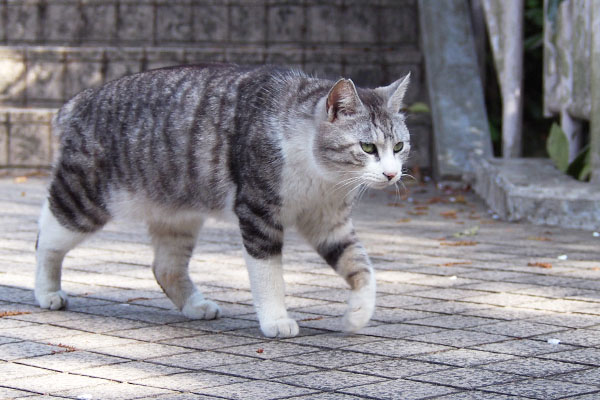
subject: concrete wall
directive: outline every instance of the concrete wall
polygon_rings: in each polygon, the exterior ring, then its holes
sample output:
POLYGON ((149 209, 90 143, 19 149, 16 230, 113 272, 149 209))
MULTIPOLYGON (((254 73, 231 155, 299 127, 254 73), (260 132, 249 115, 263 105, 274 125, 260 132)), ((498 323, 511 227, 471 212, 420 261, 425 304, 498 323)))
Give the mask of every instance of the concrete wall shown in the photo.
MULTIPOLYGON (((51 163, 54 138, 38 141, 48 148, 35 152, 36 144, 25 146, 33 150, 30 158, 14 144, 24 142, 15 128, 18 120, 36 120, 38 125, 69 98, 80 91, 127 74, 168 65, 216 61, 249 64, 269 63, 296 67, 320 77, 336 78, 340 76, 351 77, 358 85, 371 87, 386 84, 411 71, 413 78, 407 98, 408 103, 424 99, 422 58, 419 47, 417 6, 415 0, 332 0, 326 1, 304 0, 194 0, 0 0, 0 166, 45 166, 51 163), (33 111, 33 117, 23 117, 33 111)), ((429 165, 429 119, 418 118, 412 121, 415 146, 413 161, 425 167, 429 165)))

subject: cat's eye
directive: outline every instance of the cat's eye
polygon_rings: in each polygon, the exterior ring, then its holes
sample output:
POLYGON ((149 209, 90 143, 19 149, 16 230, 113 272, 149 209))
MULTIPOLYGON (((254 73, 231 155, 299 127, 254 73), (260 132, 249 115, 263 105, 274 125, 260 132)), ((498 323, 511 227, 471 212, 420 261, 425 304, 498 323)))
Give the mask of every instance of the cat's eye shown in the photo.
POLYGON ((373 143, 369 143, 361 142, 360 144, 363 151, 368 154, 374 154, 376 151, 376 147, 373 143))
POLYGON ((396 153, 401 151, 404 147, 404 142, 399 142, 394 146, 393 151, 396 153))

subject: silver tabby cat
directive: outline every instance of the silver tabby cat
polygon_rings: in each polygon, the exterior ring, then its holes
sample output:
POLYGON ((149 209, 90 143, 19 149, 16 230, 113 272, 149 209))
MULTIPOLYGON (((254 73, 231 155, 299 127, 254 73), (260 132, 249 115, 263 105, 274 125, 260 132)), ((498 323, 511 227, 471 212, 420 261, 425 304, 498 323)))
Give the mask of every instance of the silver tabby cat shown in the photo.
POLYGON ((54 168, 48 196, 39 221, 35 297, 42 308, 59 309, 67 304, 67 296, 61 289, 61 265, 66 253, 113 218, 130 217, 146 221, 154 249, 153 273, 165 293, 188 318, 213 319, 220 315, 219 306, 204 297, 188 276, 188 263, 204 220, 231 210, 238 218, 254 303, 262 332, 266 337, 288 337, 298 335, 298 323, 289 317, 285 305, 281 255, 285 229, 294 226, 351 288, 344 324, 346 331, 354 331, 366 325, 374 312, 376 284, 370 260, 356 237, 350 215, 352 204, 362 187, 384 188, 398 183, 409 149, 409 134, 400 111, 409 80, 409 75, 387 86, 371 90, 356 88, 351 80, 328 81, 269 66, 247 68, 234 65, 206 65, 165 68, 128 76, 78 94, 59 111, 53 124, 60 135, 60 155, 54 168))

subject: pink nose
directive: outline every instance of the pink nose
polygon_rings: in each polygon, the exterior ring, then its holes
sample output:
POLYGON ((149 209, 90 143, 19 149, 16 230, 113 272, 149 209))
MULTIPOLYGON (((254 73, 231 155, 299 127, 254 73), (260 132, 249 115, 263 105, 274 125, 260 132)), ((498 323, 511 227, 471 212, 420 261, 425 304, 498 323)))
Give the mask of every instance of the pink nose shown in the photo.
POLYGON ((393 172, 383 172, 384 176, 386 176, 389 182, 390 181, 397 175, 397 174, 393 172))

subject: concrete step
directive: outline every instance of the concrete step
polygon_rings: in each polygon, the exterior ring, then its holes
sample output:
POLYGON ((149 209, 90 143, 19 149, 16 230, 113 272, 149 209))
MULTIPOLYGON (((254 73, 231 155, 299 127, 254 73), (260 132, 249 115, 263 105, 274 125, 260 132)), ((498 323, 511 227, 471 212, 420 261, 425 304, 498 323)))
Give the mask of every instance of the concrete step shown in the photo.
POLYGON ((559 171, 549 159, 495 159, 472 158, 475 173, 470 178, 476 191, 487 203, 490 208, 503 219, 511 221, 527 221, 538 224, 594 230, 600 230, 600 187, 589 183, 578 181, 559 171))

